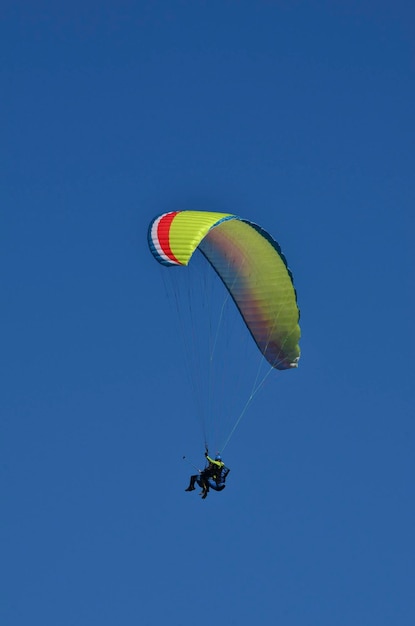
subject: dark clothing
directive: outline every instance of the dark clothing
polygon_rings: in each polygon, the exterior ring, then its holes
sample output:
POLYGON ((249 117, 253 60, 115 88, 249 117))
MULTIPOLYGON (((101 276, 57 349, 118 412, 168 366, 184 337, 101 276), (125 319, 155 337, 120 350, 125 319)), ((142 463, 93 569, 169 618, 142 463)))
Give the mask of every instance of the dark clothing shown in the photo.
POLYGON ((202 491, 201 493, 202 499, 206 498, 210 488, 216 491, 222 491, 225 487, 225 480, 230 471, 230 469, 225 466, 223 462, 212 459, 206 454, 206 456, 208 463, 207 467, 197 475, 193 475, 191 476, 189 485, 186 491, 191 491, 195 489, 195 482, 201 487, 202 491))

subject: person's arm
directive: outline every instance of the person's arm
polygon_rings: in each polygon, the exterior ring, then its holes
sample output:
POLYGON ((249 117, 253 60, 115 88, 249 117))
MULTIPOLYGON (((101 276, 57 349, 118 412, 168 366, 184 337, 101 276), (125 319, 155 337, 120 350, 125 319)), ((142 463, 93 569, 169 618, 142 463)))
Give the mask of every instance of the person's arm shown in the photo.
POLYGON ((207 460, 212 464, 215 465, 220 468, 224 465, 223 462, 219 461, 217 461, 208 456, 207 452, 205 455, 207 460))

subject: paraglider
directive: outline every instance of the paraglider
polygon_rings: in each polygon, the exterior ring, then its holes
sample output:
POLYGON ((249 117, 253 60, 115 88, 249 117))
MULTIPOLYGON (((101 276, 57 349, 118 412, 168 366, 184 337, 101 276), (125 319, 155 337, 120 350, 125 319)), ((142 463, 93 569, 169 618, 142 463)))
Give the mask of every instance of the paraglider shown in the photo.
MULTIPOLYGON (((299 341, 300 337, 299 312, 292 274, 279 245, 263 228, 252 222, 235 215, 227 213, 199 211, 173 211, 158 216, 150 224, 148 232, 148 242, 151 253, 160 264, 168 268, 188 267, 196 251, 200 252, 221 280, 262 356, 262 361, 268 364, 268 371, 261 380, 257 373, 252 390, 246 394, 248 398, 225 442, 218 450, 223 451, 244 414, 249 403, 272 371, 297 368, 300 355, 299 341)), ((202 489, 201 496, 205 499, 210 489, 220 491, 224 489, 226 477, 229 471, 224 465, 219 454, 213 459, 207 455, 207 437, 205 432, 205 444, 208 466, 191 477, 187 491, 194 491, 196 482, 202 489)), ((200 367, 199 358, 189 368, 191 374, 200 367)), ((210 368, 213 360, 213 349, 208 359, 210 368)), ((205 377, 211 384, 210 374, 205 377)), ((212 344, 216 346, 216 335, 212 344)), ((196 395, 199 399, 201 394, 197 391, 196 395)), ((221 307, 221 320, 224 306, 221 307)), ((193 330, 193 335, 199 334, 193 330)))
POLYGON ((216 491, 221 491, 226 487, 225 482, 230 470, 224 463, 220 454, 218 452, 214 459, 209 457, 207 448, 205 452, 205 457, 208 464, 204 470, 199 470, 199 474, 193 475, 191 476, 189 486, 184 490, 189 492, 195 490, 195 482, 200 486, 202 490, 200 494, 203 500, 206 498, 209 492, 210 488, 216 491))

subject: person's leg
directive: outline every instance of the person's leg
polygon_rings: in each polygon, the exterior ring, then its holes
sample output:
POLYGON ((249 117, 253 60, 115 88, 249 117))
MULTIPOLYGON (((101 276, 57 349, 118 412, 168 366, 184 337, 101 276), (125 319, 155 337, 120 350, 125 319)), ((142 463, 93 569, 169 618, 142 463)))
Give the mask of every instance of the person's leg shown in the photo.
POLYGON ((202 496, 202 500, 206 498, 209 490, 209 486, 208 481, 205 476, 201 475, 197 481, 198 485, 200 486, 202 490, 199 494, 202 496))
POLYGON ((187 491, 191 491, 195 489, 195 483, 198 477, 198 475, 192 475, 190 478, 190 482, 188 487, 184 490, 187 491))

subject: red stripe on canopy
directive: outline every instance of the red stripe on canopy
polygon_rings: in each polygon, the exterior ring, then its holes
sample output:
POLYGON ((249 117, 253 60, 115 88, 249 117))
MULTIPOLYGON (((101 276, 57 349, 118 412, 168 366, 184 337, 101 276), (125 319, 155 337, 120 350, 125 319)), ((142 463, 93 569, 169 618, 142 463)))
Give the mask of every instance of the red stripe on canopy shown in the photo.
POLYGON ((170 227, 173 220, 180 211, 175 211, 177 212, 172 212, 165 215, 160 219, 157 229, 157 235, 159 243, 163 253, 171 260, 176 263, 181 264, 177 259, 173 253, 170 247, 169 237, 170 227))

